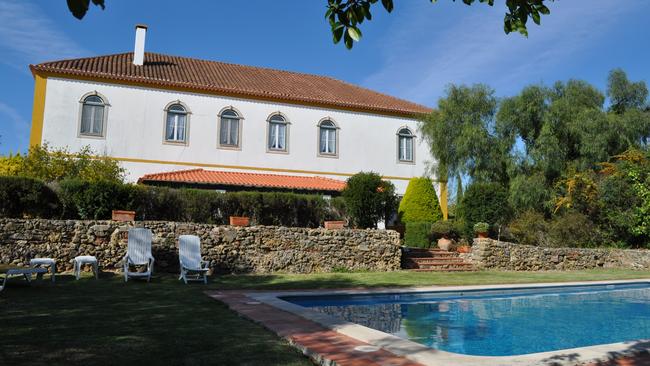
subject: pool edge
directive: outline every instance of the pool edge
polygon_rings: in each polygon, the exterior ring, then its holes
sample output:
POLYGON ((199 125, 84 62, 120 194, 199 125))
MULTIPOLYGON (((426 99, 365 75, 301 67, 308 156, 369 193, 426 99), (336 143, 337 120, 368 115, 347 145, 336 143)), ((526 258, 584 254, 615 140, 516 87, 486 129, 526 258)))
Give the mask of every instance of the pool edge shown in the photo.
POLYGON ((357 324, 337 319, 333 317, 286 301, 280 298, 286 296, 379 294, 384 293, 405 293, 459 291, 475 290, 536 288, 596 285, 650 283, 650 279, 596 281, 562 282, 459 286, 428 286, 401 288, 325 290, 245 292, 247 296, 268 305, 312 321, 341 334, 366 343, 380 347, 392 353, 425 365, 445 365, 452 364, 461 366, 480 365, 492 366, 519 365, 573 365, 605 360, 614 355, 623 357, 643 351, 650 351, 650 342, 646 340, 638 340, 536 353, 512 356, 482 356, 466 355, 433 349, 412 341, 357 324))

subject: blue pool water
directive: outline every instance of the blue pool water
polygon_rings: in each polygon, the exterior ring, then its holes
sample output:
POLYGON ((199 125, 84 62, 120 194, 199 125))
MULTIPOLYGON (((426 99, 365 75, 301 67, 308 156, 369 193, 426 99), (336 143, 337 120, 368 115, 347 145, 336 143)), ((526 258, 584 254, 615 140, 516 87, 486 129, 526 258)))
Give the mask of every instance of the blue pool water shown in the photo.
POLYGON ((601 285, 478 291, 361 295, 344 295, 285 297, 283 299, 333 316, 414 341, 433 348, 467 355, 503 356, 524 354, 650 338, 650 283, 601 285))

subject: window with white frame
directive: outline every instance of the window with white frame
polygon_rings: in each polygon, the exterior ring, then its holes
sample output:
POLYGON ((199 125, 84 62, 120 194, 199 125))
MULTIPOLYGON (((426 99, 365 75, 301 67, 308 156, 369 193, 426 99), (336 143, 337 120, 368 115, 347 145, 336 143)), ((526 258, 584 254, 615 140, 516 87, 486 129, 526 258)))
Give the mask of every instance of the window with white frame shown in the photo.
POLYGON ((240 122, 241 118, 237 112, 232 109, 227 109, 221 113, 220 121, 219 126, 219 145, 223 147, 238 148, 240 145, 240 122))
POLYGON ((403 128, 398 131, 398 157, 399 161, 406 162, 414 162, 413 153, 414 134, 407 128, 403 128))
POLYGON ((325 120, 319 123, 319 153, 322 155, 329 155, 336 156, 338 151, 337 146, 337 127, 332 120, 325 120))
POLYGON ((283 116, 279 114, 275 114, 269 119, 268 142, 268 149, 274 151, 287 151, 287 121, 283 116))
POLYGON ((104 132, 104 123, 106 104, 104 100, 99 95, 90 95, 83 99, 82 105, 80 129, 80 134, 90 136, 103 136, 104 132))
POLYGON ((167 109, 166 114, 165 141, 169 142, 180 143, 186 143, 187 127, 187 111, 185 107, 179 103, 171 104, 167 109))

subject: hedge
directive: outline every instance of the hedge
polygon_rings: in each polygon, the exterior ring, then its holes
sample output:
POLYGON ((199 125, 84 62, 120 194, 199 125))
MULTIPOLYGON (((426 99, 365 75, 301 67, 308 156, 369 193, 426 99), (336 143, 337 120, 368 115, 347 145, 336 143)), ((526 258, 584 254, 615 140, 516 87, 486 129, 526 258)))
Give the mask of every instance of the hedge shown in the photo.
POLYGON ((0 208, 0 216, 9 217, 21 217, 28 216, 46 218, 85 219, 110 219, 112 210, 135 210, 137 220, 154 220, 192 222, 216 224, 228 224, 230 216, 249 216, 253 224, 301 227, 318 227, 325 220, 340 220, 345 211, 339 199, 333 199, 330 204, 320 196, 288 193, 254 192, 237 192, 221 193, 212 191, 192 189, 177 189, 128 184, 104 181, 90 182, 73 179, 60 182, 55 188, 56 193, 39 181, 25 178, 3 177, 0 193, 3 202, 0 208), (4 181, 14 183, 8 185, 4 181))
POLYGON ((431 243, 431 232, 432 222, 406 222, 405 227, 404 244, 408 247, 425 248, 429 248, 431 243))
POLYGON ((41 181, 30 178, 10 176, 0 176, 0 217, 22 218, 27 217, 54 217, 59 215, 61 206, 57 195, 52 189, 41 181))

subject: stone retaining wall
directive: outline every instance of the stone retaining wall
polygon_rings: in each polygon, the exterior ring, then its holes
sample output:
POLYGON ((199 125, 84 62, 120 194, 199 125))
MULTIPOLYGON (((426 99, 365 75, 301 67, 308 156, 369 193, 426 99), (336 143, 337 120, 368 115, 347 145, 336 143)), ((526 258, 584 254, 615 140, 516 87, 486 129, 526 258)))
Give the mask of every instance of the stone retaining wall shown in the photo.
MULTIPOLYGON (((400 269, 401 252, 398 232, 387 230, 334 230, 264 226, 238 227, 188 223, 146 221, 136 222, 135 226, 150 228, 154 234, 152 247, 156 270, 178 272, 177 236, 184 234, 194 234, 201 238, 203 256, 217 272, 256 273, 284 272, 305 273, 324 271, 341 268, 353 270, 391 271, 400 269)), ((33 257, 51 257, 57 259, 59 266, 71 269, 70 260, 78 255, 93 255, 97 257, 102 268, 106 270, 114 270, 119 268, 127 246, 126 233, 133 224, 109 221, 47 220, 0 219, 0 263, 25 264, 33 257)))
POLYGON ((472 248, 472 252, 467 257, 477 268, 525 271, 546 270, 577 270, 582 269, 605 268, 650 269, 650 250, 640 250, 601 248, 592 249, 582 248, 551 248, 522 245, 488 239, 475 239, 472 248))

